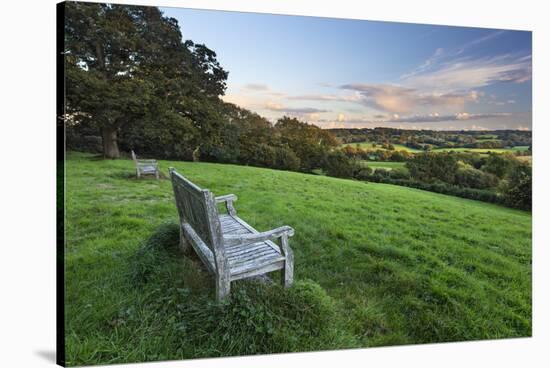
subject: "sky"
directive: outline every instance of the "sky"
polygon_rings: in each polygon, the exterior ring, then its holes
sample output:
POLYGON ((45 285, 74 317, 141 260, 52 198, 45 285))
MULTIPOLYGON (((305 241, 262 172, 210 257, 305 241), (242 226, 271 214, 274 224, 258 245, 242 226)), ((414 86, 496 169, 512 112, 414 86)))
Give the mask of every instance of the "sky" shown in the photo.
POLYGON ((286 115, 326 128, 360 128, 391 127, 405 129, 468 130, 516 129, 532 130, 532 32, 507 30, 311 17, 171 8, 161 8, 165 15, 177 19, 184 39, 205 45, 216 52, 218 61, 229 74, 224 100, 258 113, 273 122, 286 115))

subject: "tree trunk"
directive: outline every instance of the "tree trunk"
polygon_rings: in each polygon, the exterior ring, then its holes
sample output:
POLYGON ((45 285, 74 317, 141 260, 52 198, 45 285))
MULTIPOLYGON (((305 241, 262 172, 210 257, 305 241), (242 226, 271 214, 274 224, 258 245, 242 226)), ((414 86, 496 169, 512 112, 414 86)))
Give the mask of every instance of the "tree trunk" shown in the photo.
POLYGON ((102 130, 103 145, 104 157, 107 158, 115 159, 120 157, 120 154, 117 141, 117 132, 116 128, 104 127, 102 130))

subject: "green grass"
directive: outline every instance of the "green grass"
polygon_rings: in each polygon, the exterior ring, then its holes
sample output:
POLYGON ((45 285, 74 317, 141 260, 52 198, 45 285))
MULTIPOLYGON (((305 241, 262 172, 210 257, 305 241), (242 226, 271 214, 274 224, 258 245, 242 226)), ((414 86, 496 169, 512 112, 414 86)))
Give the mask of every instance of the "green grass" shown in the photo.
POLYGON ((70 153, 66 163, 66 330, 67 362, 70 366, 264 353, 531 336, 531 214, 485 203, 402 187, 242 166, 201 163, 159 161, 164 174, 171 165, 195 182, 219 195, 234 193, 239 197, 236 207, 240 215, 260 231, 286 224, 295 228, 296 234, 289 242, 295 253, 295 285, 289 290, 243 282, 233 283, 230 303, 220 306, 212 302, 214 283, 195 256, 181 254, 177 248, 177 217, 170 180, 134 179, 134 164, 129 160, 98 160, 89 155, 70 153))
POLYGON ((361 163, 365 165, 374 169, 379 168, 390 170, 397 168, 405 167, 405 162, 401 162, 381 161, 367 161, 361 161, 361 163))

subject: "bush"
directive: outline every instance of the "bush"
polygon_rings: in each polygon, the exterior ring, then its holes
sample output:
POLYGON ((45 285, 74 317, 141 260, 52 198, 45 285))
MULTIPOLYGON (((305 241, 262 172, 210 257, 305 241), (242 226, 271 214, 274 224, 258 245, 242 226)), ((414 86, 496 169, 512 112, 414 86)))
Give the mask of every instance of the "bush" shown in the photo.
POLYGON ((515 167, 505 181, 501 188, 501 192, 504 198, 505 205, 512 207, 531 211, 532 205, 532 170, 530 165, 522 163, 515 167))
POLYGON ((274 152, 275 154, 275 162, 273 167, 277 169, 291 170, 295 171, 299 170, 300 166, 300 160, 296 154, 289 148, 285 147, 277 147, 274 152))
POLYGON ((465 167, 457 170, 455 177, 455 184, 459 186, 472 188, 479 189, 486 189, 496 187, 498 184, 498 179, 495 175, 488 173, 482 171, 471 167, 465 167))
POLYGON ((486 172, 494 175, 501 179, 508 175, 518 164, 518 160, 514 156, 507 154, 495 154, 493 153, 489 155, 481 169, 486 172))
POLYGON ((452 154, 444 153, 424 153, 420 154, 417 154, 406 163, 406 166, 412 177, 418 181, 429 182, 442 181, 448 183, 453 183, 455 179, 455 175, 458 168, 457 160, 452 154))
POLYGON ((330 176, 338 177, 343 178, 352 178, 354 173, 357 169, 354 164, 343 152, 340 151, 328 152, 322 163, 322 168, 325 173, 330 176))
POLYGON ((358 169, 355 174, 355 178, 359 180, 367 180, 372 176, 373 170, 371 167, 367 166, 363 166, 358 169))
POLYGON ((408 170, 406 168, 402 167, 399 167, 395 168, 389 172, 389 176, 393 179, 410 179, 410 174, 408 170))

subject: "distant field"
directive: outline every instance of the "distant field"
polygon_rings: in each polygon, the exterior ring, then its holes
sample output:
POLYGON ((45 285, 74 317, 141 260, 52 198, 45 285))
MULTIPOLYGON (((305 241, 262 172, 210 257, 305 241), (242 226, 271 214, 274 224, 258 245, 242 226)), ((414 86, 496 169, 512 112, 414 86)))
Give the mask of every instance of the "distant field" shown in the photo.
POLYGON ((498 140, 498 136, 493 134, 486 134, 484 135, 480 135, 475 138, 478 140, 486 140, 484 141, 498 140))
POLYGON ((524 151, 528 150, 528 146, 517 146, 510 148, 467 148, 463 147, 457 148, 436 148, 431 151, 436 152, 445 152, 443 151, 450 152, 468 152, 485 153, 489 152, 500 153, 509 153, 517 151, 524 151))
MULTIPOLYGON (((506 153, 520 151, 527 151, 530 146, 517 146, 510 148, 468 148, 464 147, 450 148, 435 148, 430 151, 435 152, 465 152, 486 153, 490 152, 499 153, 506 153)), ((367 150, 385 150, 380 144, 376 144, 376 147, 372 147, 372 142, 362 142, 358 143, 353 143, 343 144, 342 147, 349 146, 354 147, 354 148, 358 146, 362 149, 367 150)), ((396 151, 405 151, 413 153, 424 152, 423 150, 411 148, 401 144, 393 144, 396 151)), ((491 134, 486 136, 488 137, 483 139, 484 141, 495 140, 494 138, 490 138, 491 134)))
POLYGON ((405 162, 394 162, 374 161, 368 161, 364 160, 366 161, 361 161, 361 164, 363 164, 374 169, 379 168, 388 169, 386 170, 391 170, 396 168, 405 167, 405 162))
MULTIPOLYGON (((355 147, 354 148, 358 146, 362 149, 371 150, 384 150, 386 149, 382 148, 380 144, 376 144, 376 147, 372 147, 372 142, 361 142, 357 143, 350 143, 341 145, 344 147, 347 146, 355 147)), ((394 147, 396 151, 418 152, 422 152, 422 150, 411 148, 401 144, 393 144, 394 147)))

